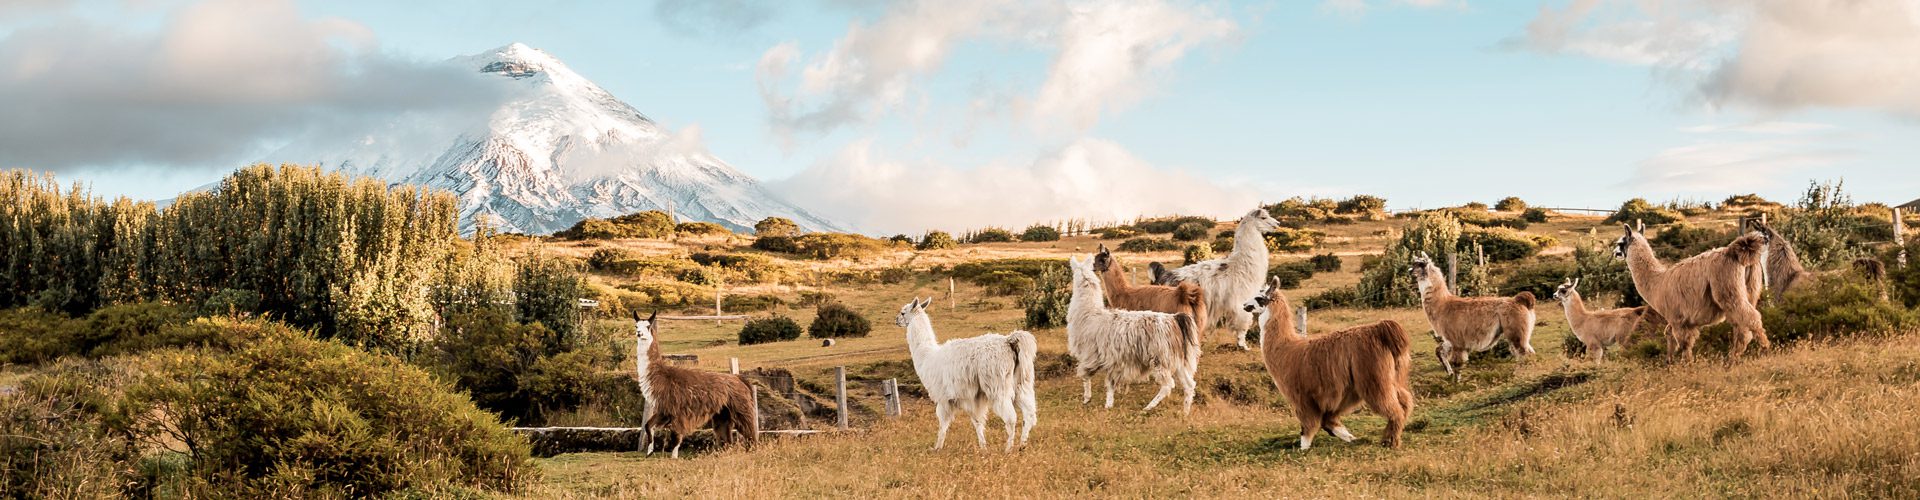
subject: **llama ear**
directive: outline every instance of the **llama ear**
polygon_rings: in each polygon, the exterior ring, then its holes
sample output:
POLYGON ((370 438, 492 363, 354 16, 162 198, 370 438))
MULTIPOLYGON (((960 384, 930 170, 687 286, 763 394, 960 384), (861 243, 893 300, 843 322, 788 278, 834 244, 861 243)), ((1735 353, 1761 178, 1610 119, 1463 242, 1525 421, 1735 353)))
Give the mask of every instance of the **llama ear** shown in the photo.
POLYGON ((1105 246, 1103 242, 1098 248, 1098 254, 1110 254, 1109 250, 1105 246))
POLYGON ((632 315, 632 316, 635 321, 640 321, 641 319, 638 314, 637 308, 636 310, 631 311, 632 315))
POLYGON ((1644 221, 1640 219, 1636 219, 1636 224, 1635 233, 1644 233, 1645 229, 1644 221))
POLYGON ((1580 282, 1580 278, 1575 278, 1572 281, 1572 285, 1576 290, 1580 282))
POLYGON ((649 316, 646 320, 650 325, 655 323, 658 315, 657 309, 656 311, 651 312, 649 316))

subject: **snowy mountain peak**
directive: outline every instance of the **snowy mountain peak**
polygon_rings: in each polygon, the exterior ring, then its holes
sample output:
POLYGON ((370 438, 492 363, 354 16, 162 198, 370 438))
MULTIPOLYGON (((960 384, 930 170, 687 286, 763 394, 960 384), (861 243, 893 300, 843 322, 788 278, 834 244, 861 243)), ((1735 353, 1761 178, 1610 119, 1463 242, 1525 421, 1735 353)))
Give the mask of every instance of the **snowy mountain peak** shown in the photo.
POLYGON ((744 231, 766 216, 789 217, 808 230, 845 230, 841 225, 822 219, 778 199, 754 180, 707 152, 695 137, 668 131, 547 53, 519 42, 488 51, 449 59, 449 64, 505 79, 510 95, 491 110, 461 114, 463 123, 396 123, 347 144, 297 144, 281 150, 275 160, 311 163, 317 158, 331 168, 384 178, 392 182, 420 184, 451 190, 460 198, 463 230, 470 230, 481 216, 503 231, 543 234, 563 229, 586 217, 609 217, 651 209, 672 209, 681 219, 713 222, 744 231), (418 130, 457 131, 423 143, 418 130))

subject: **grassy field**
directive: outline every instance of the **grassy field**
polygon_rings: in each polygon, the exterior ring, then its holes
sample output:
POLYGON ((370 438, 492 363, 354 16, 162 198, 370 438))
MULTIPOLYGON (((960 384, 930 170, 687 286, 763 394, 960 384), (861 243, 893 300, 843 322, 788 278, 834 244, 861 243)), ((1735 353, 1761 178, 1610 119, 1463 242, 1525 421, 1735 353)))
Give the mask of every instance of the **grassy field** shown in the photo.
MULTIPOLYGON (((580 453, 540 460, 544 477, 527 496, 547 498, 698 496, 806 497, 1009 496, 1407 496, 1788 497, 1920 497, 1920 442, 1905 437, 1920 421, 1911 404, 1920 394, 1920 333, 1779 348, 1729 368, 1714 357, 1676 368, 1612 356, 1606 364, 1567 359, 1560 351, 1567 329, 1557 304, 1542 296, 1533 344, 1541 355, 1519 360, 1481 354, 1469 363, 1460 383, 1448 380, 1435 360, 1427 322, 1419 309, 1314 311, 1311 334, 1383 318, 1402 322, 1414 336, 1416 404, 1403 450, 1388 450, 1375 445, 1383 422, 1364 410, 1347 420, 1359 440, 1346 444, 1323 434, 1310 452, 1296 450, 1298 426, 1267 378, 1258 357, 1211 338, 1198 375, 1201 395, 1193 413, 1183 419, 1175 405, 1141 413, 1154 388, 1136 383, 1109 409, 1079 404, 1080 385, 1054 356, 1065 351, 1064 329, 1035 330, 1041 346, 1040 420, 1030 445, 1011 454, 977 449, 963 418, 943 451, 929 452, 936 431, 930 402, 908 397, 902 419, 861 414, 855 430, 765 441, 757 450, 723 450, 676 460, 633 453, 580 453)), ((699 354, 702 368, 724 370, 730 356, 746 367, 779 367, 816 382, 825 382, 836 365, 864 377, 898 376, 911 383, 903 330, 892 323, 895 311, 913 296, 935 296, 932 318, 942 340, 1019 328, 1023 312, 1008 297, 989 297, 966 283, 949 299, 945 279, 923 275, 899 284, 831 286, 824 290, 875 322, 873 334, 824 348, 812 339, 742 347, 733 342, 738 322, 680 321, 667 323, 660 332, 665 353, 699 354)), ((993 244, 915 254, 903 251, 864 260, 855 266, 932 266, 985 258, 1086 255, 1100 242, 1082 236, 1057 242, 993 244)), ((1355 283, 1361 255, 1380 252, 1402 220, 1315 227, 1330 234, 1317 253, 1335 252, 1348 260, 1343 272, 1319 274, 1289 295, 1297 300, 1324 288, 1355 283)), ((1560 239, 1552 254, 1615 235, 1596 218, 1564 217, 1528 230, 1560 239)), ((615 242, 644 252, 681 253, 704 243, 615 242)), ((1120 254, 1137 277, 1149 260, 1179 261, 1176 253, 1120 254)), ((792 294, 812 286, 762 285, 752 291, 792 294)), ((809 307, 778 310, 806 325, 809 307)), ((988 443, 1003 439, 998 421, 988 423, 988 443)), ((1276 262, 1308 255, 1275 256, 1276 262)))

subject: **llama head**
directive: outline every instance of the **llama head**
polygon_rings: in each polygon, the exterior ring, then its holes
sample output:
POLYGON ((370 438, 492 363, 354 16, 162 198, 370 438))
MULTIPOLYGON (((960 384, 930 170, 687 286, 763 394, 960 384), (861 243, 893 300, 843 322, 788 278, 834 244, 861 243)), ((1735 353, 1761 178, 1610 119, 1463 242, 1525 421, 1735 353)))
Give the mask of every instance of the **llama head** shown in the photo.
POLYGON ((1076 256, 1070 256, 1069 266, 1072 271, 1072 285, 1073 289, 1089 288, 1097 290, 1100 285, 1096 274, 1092 266, 1092 259, 1081 259, 1076 256))
POLYGON ((1280 287, 1279 278, 1272 275, 1257 294, 1242 304, 1242 309, 1259 317, 1265 317, 1274 301, 1274 295, 1280 287))
POLYGON ((654 333, 657 316, 657 311, 653 312, 647 318, 643 319, 638 316, 638 312, 634 310, 633 315, 635 322, 635 332, 638 344, 644 349, 648 345, 652 344, 656 340, 654 333))
POLYGON ((1415 255, 1408 269, 1410 277, 1414 279, 1419 288, 1423 293, 1432 286, 1435 274, 1439 272, 1439 268, 1433 264, 1432 259, 1423 251, 1415 255))
POLYGON ((1630 225, 1623 223, 1624 235, 1615 241, 1614 246, 1614 254, 1616 258, 1621 259, 1626 258, 1629 249, 1636 239, 1645 239, 1644 232, 1645 227, 1643 221, 1636 220, 1636 224, 1630 225))
POLYGON ((1239 227, 1251 227, 1256 229, 1263 233, 1270 232, 1280 227, 1280 223, 1263 207, 1253 209, 1242 217, 1239 221, 1239 227))
POLYGON ((1567 278, 1556 289, 1552 297, 1556 300, 1564 302, 1570 297, 1578 292, 1576 290, 1579 283, 1579 278, 1567 278))
POLYGON ((1107 247, 1101 244, 1092 261, 1092 269, 1096 272, 1105 273, 1114 263, 1114 259, 1107 247))
POLYGON ((905 327, 909 326, 912 317, 916 315, 924 315, 926 307, 932 302, 930 297, 924 299, 916 298, 901 308, 896 318, 896 322, 897 326, 905 327))

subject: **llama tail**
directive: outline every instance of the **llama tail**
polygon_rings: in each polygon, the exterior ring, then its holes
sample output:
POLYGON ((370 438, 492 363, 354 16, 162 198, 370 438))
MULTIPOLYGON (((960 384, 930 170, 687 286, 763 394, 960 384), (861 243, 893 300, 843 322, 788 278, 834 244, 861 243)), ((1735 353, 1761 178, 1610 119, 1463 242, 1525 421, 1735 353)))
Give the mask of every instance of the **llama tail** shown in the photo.
POLYGON ((1535 309, 1536 300, 1533 294, 1529 291, 1522 291, 1513 296, 1514 302, 1527 309, 1535 309))
POLYGON ((1199 349, 1198 330, 1196 319, 1192 315, 1183 312, 1175 314, 1174 318, 1180 334, 1178 342, 1175 346, 1176 352, 1183 360, 1188 358, 1191 353, 1197 353, 1199 349))
POLYGON ((757 394, 752 383, 743 375, 735 375, 747 389, 745 395, 744 408, 732 408, 728 410, 735 415, 733 419, 736 427, 741 433, 746 444, 750 450, 757 441, 759 418, 757 399, 757 394))
POLYGON ((1179 300, 1187 306, 1196 322, 1209 318, 1204 290, 1196 283, 1186 282, 1176 286, 1179 293, 1179 300))
POLYGON ((1391 320, 1383 320, 1376 324, 1374 330, 1377 342, 1396 358, 1404 356, 1410 356, 1410 348, 1411 344, 1409 336, 1400 324, 1391 320))
POLYGON ((1887 271, 1884 263, 1874 258, 1858 258, 1852 264, 1855 269, 1871 281, 1880 281, 1886 278, 1887 271))
POLYGON ((1016 330, 1008 335, 1008 343, 1014 355, 1015 367, 1016 395, 1031 399, 1033 395, 1035 379, 1035 361, 1037 354, 1037 341, 1032 333, 1022 330, 1016 330))
POLYGON ((1151 283, 1157 285, 1172 285, 1172 280, 1169 271, 1164 265, 1159 262, 1155 261, 1149 263, 1151 283))
POLYGON ((1737 238, 1726 246, 1726 255, 1733 258, 1737 262, 1743 265, 1752 265, 1758 262, 1766 249, 1768 237, 1758 232, 1751 232, 1737 238))

